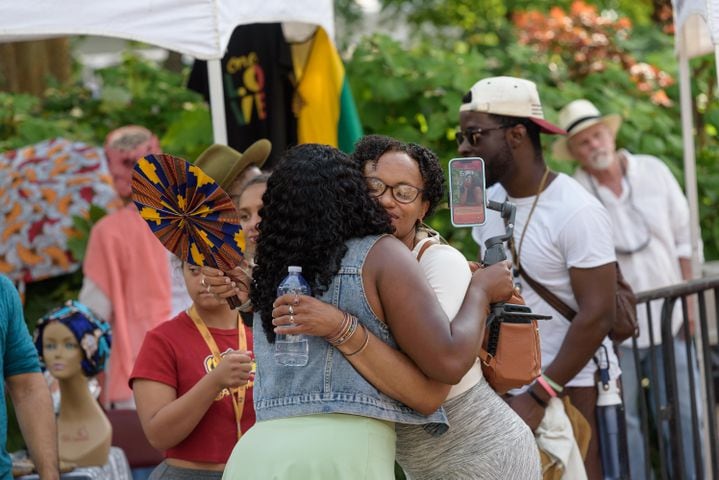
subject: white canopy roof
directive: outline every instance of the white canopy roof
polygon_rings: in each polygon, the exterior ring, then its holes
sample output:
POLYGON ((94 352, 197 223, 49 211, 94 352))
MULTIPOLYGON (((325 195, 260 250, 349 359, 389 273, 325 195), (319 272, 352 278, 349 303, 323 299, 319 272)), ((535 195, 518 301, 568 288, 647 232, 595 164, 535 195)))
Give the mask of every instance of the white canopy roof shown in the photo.
POLYGON ((0 42, 5 42, 71 35, 100 35, 135 40, 159 46, 205 60, 221 59, 234 29, 237 25, 255 23, 285 22, 290 21, 314 24, 323 27, 330 37, 334 38, 333 0, 0 0, 0 42))

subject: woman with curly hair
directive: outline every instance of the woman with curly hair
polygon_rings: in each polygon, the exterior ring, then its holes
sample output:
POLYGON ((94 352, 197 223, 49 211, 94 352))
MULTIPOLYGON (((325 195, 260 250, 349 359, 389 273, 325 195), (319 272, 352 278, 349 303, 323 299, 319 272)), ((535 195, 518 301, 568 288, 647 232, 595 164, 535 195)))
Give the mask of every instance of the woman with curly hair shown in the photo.
POLYGON ((402 371, 414 361, 429 378, 456 384, 475 361, 482 332, 482 321, 490 303, 505 299, 511 294, 511 278, 506 264, 500 264, 472 277, 465 301, 451 325, 417 264, 406 247, 392 236, 391 217, 370 197, 361 171, 346 155, 332 147, 308 144, 291 149, 269 179, 264 197, 251 297, 255 307, 254 336, 258 371, 255 386, 255 408, 258 422, 237 444, 229 460, 223 479, 394 479, 395 423, 422 425, 435 434, 447 424, 441 410, 425 416, 377 391, 344 357, 362 356, 363 351, 402 349, 408 355, 400 365, 375 364, 380 371, 402 371), (309 337, 309 361, 305 367, 287 367, 276 365, 273 356, 276 333, 311 333, 296 318, 306 305, 322 304, 321 299, 346 312, 318 336, 309 337), (287 295, 276 300, 275 291, 290 265, 300 265, 317 298, 287 295), (274 326, 273 319, 281 323, 296 320, 293 326, 274 326))

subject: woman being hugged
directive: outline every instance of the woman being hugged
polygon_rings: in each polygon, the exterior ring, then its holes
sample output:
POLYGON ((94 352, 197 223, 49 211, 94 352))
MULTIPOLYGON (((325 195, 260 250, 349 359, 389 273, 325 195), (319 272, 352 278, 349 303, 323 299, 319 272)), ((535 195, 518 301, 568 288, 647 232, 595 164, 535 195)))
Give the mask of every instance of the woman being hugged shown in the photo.
POLYGON ((239 441, 229 460, 224 479, 394 479, 395 423, 442 425, 446 421, 441 411, 423 415, 381 393, 357 372, 342 354, 357 355, 367 348, 370 334, 386 348, 401 348, 428 376, 451 384, 459 380, 475 361, 482 332, 481 319, 491 302, 506 299, 511 292, 511 278, 506 264, 494 266, 485 276, 474 276, 464 304, 451 326, 417 263, 405 246, 390 235, 392 229, 386 212, 369 197, 360 169, 334 147, 308 144, 291 149, 269 179, 264 197, 251 296, 255 307, 254 334, 258 371, 254 395, 258 424, 239 441), (293 320, 293 311, 301 311, 305 304, 323 304, 309 296, 279 298, 275 309, 276 289, 291 264, 301 266, 315 296, 348 313, 323 332, 338 348, 321 338, 309 337, 309 360, 305 367, 280 366, 273 360, 275 333, 287 333, 302 326, 274 327, 273 316, 293 320), (414 326, 412 319, 424 316, 426 321, 414 326))
MULTIPOLYGON (((411 425, 397 425, 397 460, 413 480, 428 479, 512 478, 535 479, 540 476, 539 456, 532 433, 523 421, 494 391, 482 376, 481 362, 477 359, 458 384, 437 386, 447 394, 443 405, 450 424, 449 432, 439 437, 433 437, 424 430, 411 425)), ((371 195, 389 214, 395 228, 394 235, 403 242, 417 260, 447 316, 451 319, 458 312, 471 279, 471 274, 465 258, 459 251, 443 242, 438 234, 422 223, 444 198, 444 175, 438 159, 429 149, 415 144, 406 144, 384 136, 368 136, 359 141, 352 157, 362 169, 371 195)), ((417 317, 416 322, 423 322, 423 317, 417 317)))

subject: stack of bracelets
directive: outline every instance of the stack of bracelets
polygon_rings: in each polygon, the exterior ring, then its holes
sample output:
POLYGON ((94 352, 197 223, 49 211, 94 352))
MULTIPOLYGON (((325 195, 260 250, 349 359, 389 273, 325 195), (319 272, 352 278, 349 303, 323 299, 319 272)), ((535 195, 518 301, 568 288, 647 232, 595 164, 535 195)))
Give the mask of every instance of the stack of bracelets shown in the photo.
POLYGON ((365 336, 363 343, 356 351, 349 353, 345 353, 345 356, 352 356, 360 353, 366 348, 369 342, 369 333, 367 329, 364 325, 361 325, 356 317, 346 312, 343 312, 343 319, 340 323, 339 327, 335 332, 323 338, 335 347, 339 347, 348 341, 356 331, 359 325, 364 330, 365 336))

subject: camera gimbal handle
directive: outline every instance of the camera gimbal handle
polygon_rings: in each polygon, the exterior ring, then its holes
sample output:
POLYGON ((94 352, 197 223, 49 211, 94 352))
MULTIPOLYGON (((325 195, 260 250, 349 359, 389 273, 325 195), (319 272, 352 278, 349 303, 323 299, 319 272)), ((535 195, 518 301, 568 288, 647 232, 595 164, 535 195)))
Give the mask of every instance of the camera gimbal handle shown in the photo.
POLYGON ((505 220, 506 230, 503 235, 492 237, 485 241, 485 245, 486 249, 483 261, 484 265, 492 265, 507 259, 506 252, 504 248, 504 242, 508 241, 513 235, 515 217, 516 213, 516 205, 506 201, 502 203, 490 200, 486 203, 488 209, 500 212, 501 217, 505 220))

